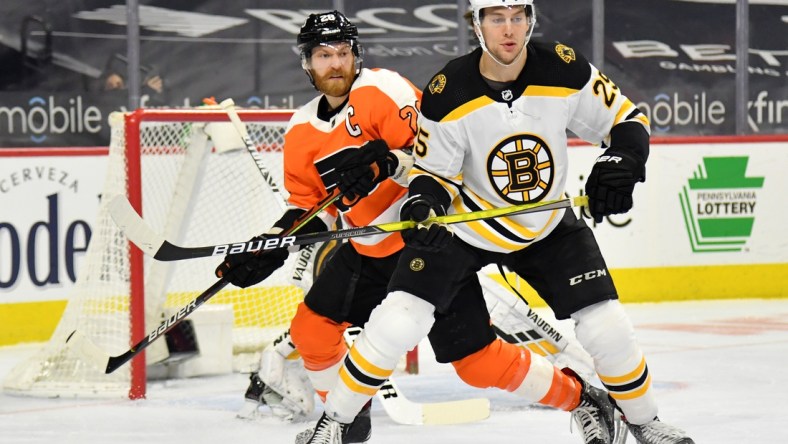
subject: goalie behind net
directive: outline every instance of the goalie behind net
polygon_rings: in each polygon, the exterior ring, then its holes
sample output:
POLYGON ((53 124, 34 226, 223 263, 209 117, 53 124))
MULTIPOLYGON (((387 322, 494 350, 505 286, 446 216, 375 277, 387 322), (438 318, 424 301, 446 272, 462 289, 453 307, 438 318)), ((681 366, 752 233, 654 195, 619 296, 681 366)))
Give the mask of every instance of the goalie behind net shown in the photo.
MULTIPOLYGON (((144 381, 133 383, 129 364, 108 375, 80 360, 65 345, 66 336, 77 328, 111 355, 120 354, 141 338, 130 339, 130 282, 137 278, 144 288, 145 334, 175 310, 184 306, 216 281, 214 270, 222 258, 213 257, 174 262, 159 262, 145 257, 142 277, 131 271, 128 242, 108 215, 106 204, 113 195, 141 193, 142 216, 159 233, 184 245, 227 243, 250 238, 267 230, 282 214, 284 199, 269 187, 222 110, 141 110, 111 117, 112 136, 102 202, 94 224, 90 244, 64 314, 50 341, 36 354, 12 370, 4 382, 6 392, 37 396, 134 396, 130 390, 144 381)), ((261 284, 245 289, 228 286, 205 305, 220 304, 233 308, 233 353, 238 367, 259 362, 259 352, 287 327, 312 278, 299 255, 291 254, 286 264, 261 284)), ((282 165, 281 146, 290 112, 240 111, 255 146, 264 157, 268 169, 282 189, 282 165)), ((145 349, 149 362, 166 356, 165 340, 145 349)))

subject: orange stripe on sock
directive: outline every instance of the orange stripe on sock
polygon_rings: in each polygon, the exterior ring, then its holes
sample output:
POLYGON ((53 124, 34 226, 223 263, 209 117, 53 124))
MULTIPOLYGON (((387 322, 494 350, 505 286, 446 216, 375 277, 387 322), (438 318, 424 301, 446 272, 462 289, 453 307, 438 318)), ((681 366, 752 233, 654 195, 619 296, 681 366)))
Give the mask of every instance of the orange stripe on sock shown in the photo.
POLYGON ((581 385, 575 378, 563 373, 555 367, 551 386, 547 393, 538 403, 567 411, 574 409, 579 403, 581 391, 581 385))

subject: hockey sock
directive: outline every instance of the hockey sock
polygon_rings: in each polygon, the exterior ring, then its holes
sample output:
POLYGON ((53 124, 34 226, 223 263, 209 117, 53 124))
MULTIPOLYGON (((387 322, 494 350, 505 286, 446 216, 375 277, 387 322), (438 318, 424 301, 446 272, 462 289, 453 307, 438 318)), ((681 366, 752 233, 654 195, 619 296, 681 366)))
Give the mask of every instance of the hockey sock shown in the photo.
POLYGON ((629 421, 635 424, 643 424, 657 416, 657 404, 651 385, 651 377, 643 354, 636 340, 633 327, 620 302, 616 300, 609 300, 582 309, 572 315, 576 323, 575 331, 578 340, 593 358, 600 379, 629 421))
POLYGON ((458 375, 463 381, 472 386, 482 388, 495 387, 509 391, 530 401, 565 410, 571 410, 579 402, 581 387, 574 378, 564 374, 556 368, 544 357, 497 339, 481 350, 458 361, 452 362, 458 375))
POLYGON ((336 382, 338 370, 347 351, 347 347, 342 334, 349 324, 343 323, 337 323, 330 319, 314 312, 303 303, 298 306, 296 314, 291 323, 291 337, 303 359, 305 368, 311 382, 321 399, 325 400, 326 393, 332 389, 336 382))
POLYGON ((434 305, 405 292, 397 291, 389 294, 383 302, 373 310, 363 332, 359 335, 340 369, 337 385, 328 395, 326 403, 326 413, 339 422, 349 423, 390 376, 402 356, 420 342, 428 333, 434 322, 434 305))

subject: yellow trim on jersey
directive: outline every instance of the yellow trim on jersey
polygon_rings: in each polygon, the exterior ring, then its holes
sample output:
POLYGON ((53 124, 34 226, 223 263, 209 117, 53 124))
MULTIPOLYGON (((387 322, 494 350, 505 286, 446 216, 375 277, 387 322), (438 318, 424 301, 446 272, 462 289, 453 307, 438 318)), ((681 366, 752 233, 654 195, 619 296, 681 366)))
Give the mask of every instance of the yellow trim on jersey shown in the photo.
POLYGON ((617 376, 613 377, 609 376, 599 375, 601 381, 607 385, 617 385, 635 380, 640 377, 643 373, 646 367, 646 362, 644 357, 642 357, 641 361, 637 368, 631 372, 622 376, 617 376))
MULTIPOLYGON (((515 230, 520 235, 524 237, 522 244, 516 243, 506 240, 502 234, 491 228, 487 224, 482 221, 467 222, 466 225, 479 236, 491 243, 503 249, 514 251, 520 250, 527 246, 527 241, 536 237, 544 231, 544 228, 537 233, 533 233, 516 223, 505 217, 501 217, 497 219, 509 228, 515 230)), ((454 206, 456 212, 464 212, 464 209, 458 201, 454 206)), ((553 210, 550 221, 554 220, 557 210, 553 210)), ((549 226, 549 222, 545 227, 549 226)))
MULTIPOLYGON (((556 216, 558 210, 553 210, 548 221, 541 230, 535 232, 528 229, 516 222, 510 217, 502 217, 496 218, 499 222, 514 233, 518 234, 527 240, 535 238, 542 234, 546 228, 550 225, 556 216)), ((479 206, 482 210, 486 210, 494 208, 493 205, 468 189, 467 193, 474 203, 479 206)), ((455 206, 455 212, 466 212, 471 210, 469 208, 459 207, 455 206)), ((489 226, 489 225, 480 220, 481 226, 489 226)), ((521 249, 524 245, 520 245, 517 249, 521 249)), ((494 229, 492 231, 497 233, 494 229)))
POLYGON ((562 87, 533 85, 527 86, 522 95, 525 96, 536 96, 559 97, 567 97, 580 91, 577 89, 562 87))
POLYGON ((502 239, 500 234, 493 230, 489 229, 484 225, 478 221, 466 223, 466 225, 474 231, 479 236, 480 236, 492 244, 504 249, 512 251, 516 251, 525 247, 525 244, 516 244, 502 239))
POLYGON ((651 375, 649 375, 644 385, 638 389, 627 393, 620 393, 612 391, 609 391, 609 395, 616 400, 629 400, 641 397, 647 391, 651 388, 651 375))
POLYGON ((343 382, 351 391, 369 396, 374 396, 378 389, 377 387, 371 388, 360 384, 353 378, 352 378, 344 367, 341 367, 339 373, 340 378, 343 382))
POLYGON ((634 104, 627 98, 620 108, 614 119, 613 126, 614 126, 619 123, 624 115, 629 113, 632 106, 634 108, 634 104))
POLYGON ((371 363, 365 358, 360 354, 356 348, 350 348, 350 357, 352 362, 358 367, 366 373, 376 376, 383 380, 387 379, 391 374, 394 370, 389 370, 378 367, 371 363))
POLYGON ((474 111, 485 106, 495 103, 494 100, 486 96, 482 96, 468 102, 454 109, 440 120, 440 122, 447 122, 457 120, 474 111))

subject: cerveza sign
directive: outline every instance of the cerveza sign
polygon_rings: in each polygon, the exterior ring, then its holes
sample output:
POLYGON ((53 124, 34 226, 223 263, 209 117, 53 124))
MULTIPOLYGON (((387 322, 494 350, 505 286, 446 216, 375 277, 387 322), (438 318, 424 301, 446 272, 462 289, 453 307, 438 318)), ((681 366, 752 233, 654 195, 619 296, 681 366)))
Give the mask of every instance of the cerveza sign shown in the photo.
MULTIPOLYGON (((93 232, 93 226, 106 164, 105 154, 74 156, 25 156, 20 149, 15 156, 0 155, 0 207, 7 211, 0 212, 0 301, 7 302, 36 299, 64 299, 63 291, 75 282, 93 232)), ((0 154, 8 153, 0 150, 0 154)))

